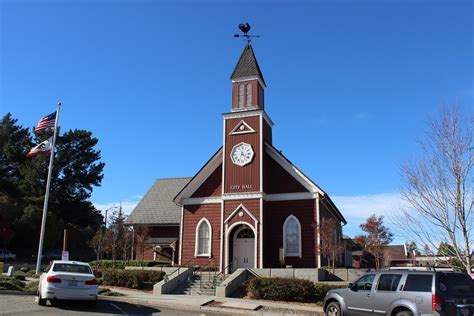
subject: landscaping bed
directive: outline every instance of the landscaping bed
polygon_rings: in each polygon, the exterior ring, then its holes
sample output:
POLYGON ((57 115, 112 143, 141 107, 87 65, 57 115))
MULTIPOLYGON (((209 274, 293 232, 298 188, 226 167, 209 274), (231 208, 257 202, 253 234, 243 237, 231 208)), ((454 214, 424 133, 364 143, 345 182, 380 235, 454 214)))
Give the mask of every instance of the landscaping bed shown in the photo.
POLYGON ((246 298, 264 300, 291 302, 309 303, 321 305, 326 294, 330 289, 337 288, 342 288, 346 286, 345 284, 340 284, 314 283, 308 280, 293 278, 251 278, 245 283, 243 288, 246 298))
POLYGON ((171 266, 171 263, 169 261, 157 260, 96 260, 89 263, 93 269, 103 269, 110 268, 119 269, 123 269, 127 266, 147 267, 164 266, 171 266))

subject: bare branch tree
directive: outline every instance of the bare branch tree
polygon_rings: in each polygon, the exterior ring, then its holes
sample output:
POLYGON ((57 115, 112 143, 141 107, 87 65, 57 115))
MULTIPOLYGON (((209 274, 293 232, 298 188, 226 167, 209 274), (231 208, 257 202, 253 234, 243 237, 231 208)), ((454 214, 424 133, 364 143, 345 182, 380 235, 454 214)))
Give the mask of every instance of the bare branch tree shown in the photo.
POLYGON ((461 112, 459 105, 444 107, 437 118, 431 117, 428 122, 428 130, 425 140, 419 142, 422 154, 422 158, 402 165, 403 184, 401 192, 402 197, 410 205, 392 219, 398 227, 402 227, 406 236, 431 249, 438 249, 442 242, 449 244, 453 249, 453 257, 459 260, 467 271, 471 271, 472 267, 471 254, 473 242, 472 237, 473 220, 472 215, 473 204, 472 167, 474 161, 472 149, 472 129, 473 117, 465 118, 461 112))
POLYGON ((340 233, 340 222, 333 218, 323 218, 321 222, 320 227, 315 226, 316 229, 320 236, 320 245, 316 245, 317 249, 316 248, 316 252, 327 258, 329 266, 335 269, 335 262, 337 257, 343 252, 345 248, 340 233))

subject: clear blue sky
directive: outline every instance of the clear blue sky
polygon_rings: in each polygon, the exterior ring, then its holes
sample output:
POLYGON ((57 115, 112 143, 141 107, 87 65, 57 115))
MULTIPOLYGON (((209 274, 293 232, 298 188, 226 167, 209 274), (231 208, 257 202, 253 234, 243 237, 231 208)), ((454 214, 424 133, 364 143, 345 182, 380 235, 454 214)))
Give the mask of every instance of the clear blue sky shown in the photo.
POLYGON ((53 111, 58 100, 63 102, 60 124, 63 129, 75 128, 91 130, 98 139, 106 166, 102 186, 95 189, 92 200, 101 206, 128 201, 132 206, 158 177, 193 176, 222 143, 222 114, 231 108, 231 84, 229 77, 245 44, 233 36, 240 22, 250 22, 253 33, 262 35, 254 43, 254 50, 268 86, 266 90, 266 110, 274 122, 274 144, 290 159, 333 197, 350 222, 346 230, 352 236, 365 214, 390 212, 396 202, 400 181, 399 164, 417 153, 416 139, 422 136, 428 114, 435 112, 444 101, 450 103, 459 98, 467 111, 473 110, 473 5, 471 1, 199 1, 69 1, 0 1, 0 115, 10 112, 25 126, 34 126, 40 117, 53 111))

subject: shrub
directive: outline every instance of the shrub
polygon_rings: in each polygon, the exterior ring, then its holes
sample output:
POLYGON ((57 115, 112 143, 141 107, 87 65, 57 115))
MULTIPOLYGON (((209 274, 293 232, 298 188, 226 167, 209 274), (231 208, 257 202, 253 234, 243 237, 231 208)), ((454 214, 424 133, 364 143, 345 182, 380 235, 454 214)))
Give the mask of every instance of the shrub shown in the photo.
POLYGON ((324 298, 329 290, 339 288, 344 288, 348 285, 342 284, 337 284, 319 283, 315 283, 314 286, 315 301, 323 301, 324 298))
POLYGON ((125 287, 135 289, 151 289, 155 283, 159 282, 164 278, 165 273, 161 271, 141 270, 108 269, 101 271, 101 284, 105 285, 125 287))
POLYGON ((302 302, 311 300, 315 295, 315 290, 314 283, 308 280, 293 278, 252 278, 245 285, 247 294, 249 297, 257 299, 291 301, 295 301, 302 302))
POLYGON ((169 261, 157 260, 114 260, 116 261, 110 260, 96 260, 89 263, 94 270, 100 268, 104 269, 109 268, 123 269, 127 266, 151 267, 158 266, 169 266, 171 265, 169 261))
POLYGON ((10 277, 6 277, 0 276, 0 288, 1 288, 9 290, 23 291, 25 285, 24 284, 24 283, 14 278, 10 277))
POLYGON ((25 281, 26 279, 26 275, 25 273, 21 271, 18 271, 13 273, 13 278, 18 279, 16 280, 25 281))
POLYGON ((24 291, 31 292, 37 292, 38 290, 39 281, 33 281, 27 284, 26 285, 24 289, 24 291))

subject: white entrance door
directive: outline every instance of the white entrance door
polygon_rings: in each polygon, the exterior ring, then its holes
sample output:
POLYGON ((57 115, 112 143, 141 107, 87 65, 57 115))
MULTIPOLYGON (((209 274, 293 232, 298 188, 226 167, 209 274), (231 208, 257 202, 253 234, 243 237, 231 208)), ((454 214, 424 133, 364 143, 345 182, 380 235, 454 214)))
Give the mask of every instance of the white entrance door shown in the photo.
POLYGON ((234 271, 238 268, 254 268, 255 258, 254 250, 255 244, 255 237, 253 232, 250 228, 243 226, 245 227, 241 228, 235 233, 233 243, 233 256, 232 271, 234 271))

